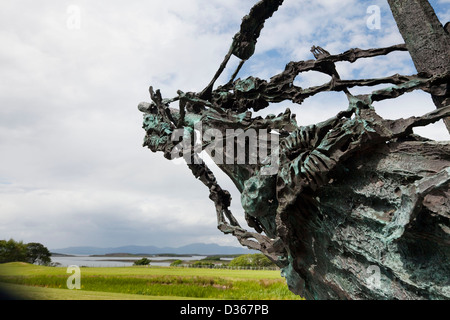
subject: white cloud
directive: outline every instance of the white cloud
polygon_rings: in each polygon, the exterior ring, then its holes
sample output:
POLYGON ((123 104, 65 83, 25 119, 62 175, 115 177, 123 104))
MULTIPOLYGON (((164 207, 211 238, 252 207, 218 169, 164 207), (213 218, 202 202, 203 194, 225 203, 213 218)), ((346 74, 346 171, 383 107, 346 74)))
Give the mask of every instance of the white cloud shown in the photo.
MULTIPOLYGON (((50 247, 89 244, 103 246, 132 244, 181 245, 192 242, 205 241, 237 245, 236 240, 222 235, 215 227, 215 210, 205 186, 194 179, 186 166, 178 166, 141 147, 144 135, 141 125, 142 116, 136 108, 139 101, 149 100, 148 85, 160 88, 164 97, 173 97, 178 89, 185 91, 200 91, 209 82, 229 48, 233 36, 239 29, 241 19, 254 4, 254 0, 238 1, 163 0, 126 2, 117 0, 104 2, 81 0, 77 1, 19 0, 3 2, 0 14, 0 68, 3 80, 0 86, 0 214, 2 219, 0 238, 12 237, 17 240, 39 241, 50 247), (67 26, 69 4, 80 7, 80 29, 71 30, 67 26)), ((310 46, 319 44, 332 53, 339 53, 353 46, 364 47, 385 46, 402 42, 385 1, 304 1, 287 0, 266 24, 259 39, 255 56, 247 62, 240 76, 253 75, 267 79, 284 68, 285 64, 291 60, 311 59, 310 46), (382 28, 376 31, 366 29, 367 5, 379 4, 382 14, 382 28)), ((309 124, 326 119, 346 107, 345 95, 328 93, 307 100, 302 106, 282 103, 262 112, 277 114, 289 106, 301 124, 309 124)), ((342 77, 389 75, 393 72, 414 73, 408 55, 394 53, 385 58, 338 65, 342 77)), ((233 197, 232 210, 243 220, 239 194, 224 174, 217 171, 218 178, 225 189, 230 189, 233 197)), ((419 105, 427 110, 433 107, 429 100, 408 96, 401 102, 420 114, 419 105)), ((305 86, 328 80, 321 75, 311 73, 299 76, 297 80, 305 86)), ((234 59, 219 81, 227 81, 238 59, 234 59)), ((380 111, 395 116, 397 111, 380 104, 380 111)), ((444 136, 441 129, 432 128, 429 134, 438 137, 444 136)), ((444 17, 449 11, 444 8, 438 13, 444 17)))

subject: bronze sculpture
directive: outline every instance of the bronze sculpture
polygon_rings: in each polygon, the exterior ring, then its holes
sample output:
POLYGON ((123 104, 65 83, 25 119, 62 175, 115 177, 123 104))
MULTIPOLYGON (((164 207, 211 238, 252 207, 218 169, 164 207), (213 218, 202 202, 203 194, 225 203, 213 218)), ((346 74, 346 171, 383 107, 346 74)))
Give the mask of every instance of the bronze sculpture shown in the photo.
POLYGON ((374 49, 352 49, 340 54, 331 54, 321 47, 311 47, 315 59, 288 63, 284 71, 267 80, 251 77, 236 80, 240 68, 253 55, 255 46, 265 21, 276 12, 284 0, 262 0, 257 3, 243 20, 240 31, 235 35, 230 49, 210 83, 200 93, 178 91, 178 97, 163 99, 160 91, 150 88, 151 103, 141 103, 138 109, 144 113, 145 145, 155 152, 161 151, 168 160, 183 156, 195 177, 208 187, 211 199, 215 205, 219 231, 236 236, 242 245, 263 252, 281 268, 292 291, 309 299, 450 299, 450 223, 450 143, 429 140, 413 134, 412 129, 444 119, 450 131, 449 81, 450 77, 450 37, 437 19, 428 1, 388 1, 406 44, 374 49), (311 126, 298 126, 290 109, 276 116, 252 117, 251 109, 257 111, 286 100, 300 104, 307 98, 325 91, 343 91, 348 99, 349 107, 326 121, 311 126), (396 74, 385 78, 342 80, 337 71, 334 63, 345 61, 353 64, 356 60, 389 54, 394 51, 409 51, 419 73, 407 76, 396 74), (431 94, 438 109, 422 116, 393 120, 382 119, 376 112, 372 102, 395 98, 412 90, 422 90, 431 94), (217 164, 232 180, 241 194, 241 201, 250 231, 240 226, 230 210, 231 195, 219 186, 212 172, 198 155, 204 150, 208 151, 217 164), (294 78, 307 71, 317 71, 331 76, 331 80, 323 85, 305 88, 294 85, 294 78), (241 62, 229 82, 214 89, 215 83, 232 55, 239 57, 241 62), (392 83, 391 87, 362 95, 352 95, 351 88, 358 86, 372 86, 392 83), (247 160, 254 155, 259 161, 239 161, 236 149, 245 150, 247 160), (246 142, 253 137, 258 140, 253 149, 246 149, 246 142), (198 139, 207 133, 209 139, 198 139), (178 108, 169 107, 178 101, 178 108))

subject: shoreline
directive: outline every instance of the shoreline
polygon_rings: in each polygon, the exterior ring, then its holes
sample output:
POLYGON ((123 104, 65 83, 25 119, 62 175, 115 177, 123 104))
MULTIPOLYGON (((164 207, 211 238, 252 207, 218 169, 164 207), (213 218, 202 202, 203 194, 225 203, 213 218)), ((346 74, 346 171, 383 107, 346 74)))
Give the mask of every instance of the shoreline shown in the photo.
MULTIPOLYGON (((239 256, 242 254, 213 254, 209 255, 205 254, 137 254, 121 253, 99 254, 92 254, 94 255, 84 254, 75 255, 73 254, 51 253, 51 257, 100 257, 98 258, 107 257, 112 257, 110 258, 118 257, 116 258, 123 257, 137 258, 146 257, 167 257, 172 258, 175 260, 179 260, 176 258, 189 257, 207 257, 212 258, 214 257, 218 259, 223 258, 234 258, 239 256)), ((168 259, 171 260, 173 259, 168 259)), ((120 260, 123 261, 125 260, 120 260)))

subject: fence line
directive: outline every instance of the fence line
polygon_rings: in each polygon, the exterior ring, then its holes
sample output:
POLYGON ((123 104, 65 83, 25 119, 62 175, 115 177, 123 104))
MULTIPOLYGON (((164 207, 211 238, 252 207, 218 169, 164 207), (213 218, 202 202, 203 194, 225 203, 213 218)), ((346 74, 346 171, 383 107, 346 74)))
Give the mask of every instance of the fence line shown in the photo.
POLYGON ((181 265, 176 265, 172 267, 189 268, 196 268, 217 269, 221 269, 240 270, 281 270, 277 267, 264 267, 244 266, 238 266, 218 265, 205 265, 185 264, 179 264, 181 265))

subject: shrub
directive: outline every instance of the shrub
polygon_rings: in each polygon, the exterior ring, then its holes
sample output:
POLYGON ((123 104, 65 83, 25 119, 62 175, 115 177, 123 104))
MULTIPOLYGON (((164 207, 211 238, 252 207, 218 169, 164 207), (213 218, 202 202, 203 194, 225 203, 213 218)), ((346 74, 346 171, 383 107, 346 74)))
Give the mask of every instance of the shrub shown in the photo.
POLYGON ((151 260, 150 262, 150 260, 146 258, 142 258, 142 259, 138 260, 137 259, 134 263, 134 265, 140 266, 138 265, 150 265, 151 260))
POLYGON ((214 267, 214 263, 209 262, 205 261, 197 261, 193 263, 192 266, 199 267, 214 267))
POLYGON ((268 259, 265 255, 258 253, 256 254, 248 254, 240 256, 232 260, 229 264, 229 266, 238 267, 273 267, 275 266, 272 261, 268 259))
POLYGON ((177 260, 173 261, 170 265, 171 266, 179 266, 181 265, 183 261, 181 260, 177 260))

